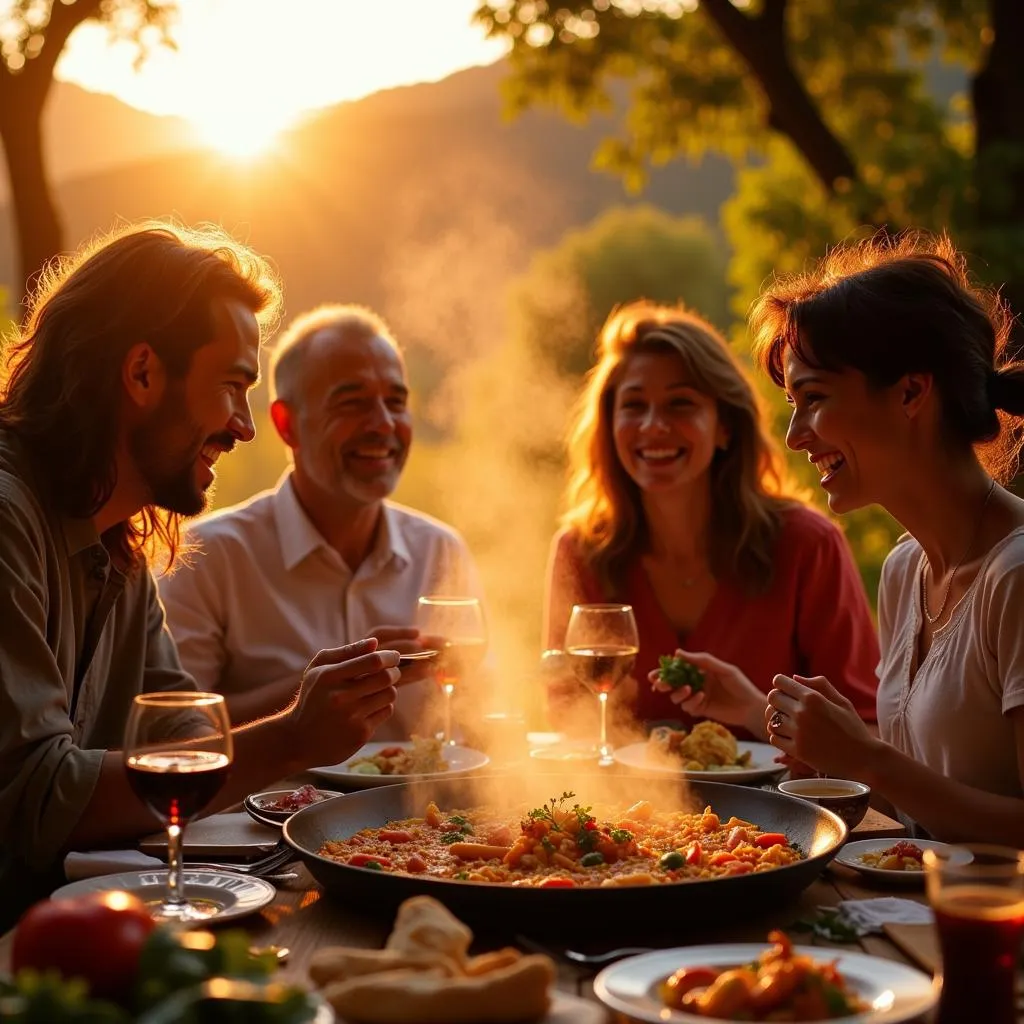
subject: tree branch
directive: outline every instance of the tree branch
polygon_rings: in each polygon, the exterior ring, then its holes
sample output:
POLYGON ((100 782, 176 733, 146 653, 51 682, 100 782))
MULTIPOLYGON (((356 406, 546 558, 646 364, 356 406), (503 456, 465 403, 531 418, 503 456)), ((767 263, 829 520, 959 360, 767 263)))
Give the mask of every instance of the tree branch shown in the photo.
POLYGON ((832 194, 837 193, 837 182, 844 179, 852 183, 859 181, 859 172, 850 154, 824 121, 816 105, 804 88, 789 60, 785 35, 785 17, 787 0, 765 0, 762 14, 757 17, 746 16, 728 0, 702 0, 702 7, 747 66, 765 94, 769 104, 768 124, 792 141, 824 187, 832 194))
POLYGON ((26 61, 24 69, 19 74, 24 76, 39 77, 52 81, 54 69, 70 35, 79 24, 98 15, 102 6, 102 0, 78 0, 70 4, 52 0, 50 19, 45 29, 43 46, 37 56, 26 61))

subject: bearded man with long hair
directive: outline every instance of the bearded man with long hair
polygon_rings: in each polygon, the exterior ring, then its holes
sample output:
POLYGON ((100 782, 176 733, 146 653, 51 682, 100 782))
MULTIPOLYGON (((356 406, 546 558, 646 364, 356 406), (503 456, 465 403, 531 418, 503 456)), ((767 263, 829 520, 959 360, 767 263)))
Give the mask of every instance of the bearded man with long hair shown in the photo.
MULTIPOLYGON (((267 261, 221 232, 158 223, 123 228, 47 269, 31 299, 29 314, 9 349, 0 396, 0 895, 0 929, 7 926, 25 903, 57 885, 64 852, 133 841, 157 825, 132 794, 118 752, 132 699, 141 692, 196 689, 180 665, 147 563, 157 547, 173 563, 181 517, 202 512, 218 456, 255 435, 247 394, 258 379, 261 336, 276 323, 281 290, 267 261)), ((296 770, 343 759, 363 743, 394 707, 397 657, 371 640, 317 655, 283 712, 235 729, 233 769, 219 799, 223 805, 296 770)))

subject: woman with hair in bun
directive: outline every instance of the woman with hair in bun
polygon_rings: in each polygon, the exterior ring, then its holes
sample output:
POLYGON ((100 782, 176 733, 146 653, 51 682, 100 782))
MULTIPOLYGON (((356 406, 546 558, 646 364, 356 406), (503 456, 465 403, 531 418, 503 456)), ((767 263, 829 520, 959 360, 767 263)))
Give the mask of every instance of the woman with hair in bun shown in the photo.
POLYGON ((1017 471, 1024 409, 1024 364, 1006 359, 1012 316, 997 296, 972 284, 963 259, 948 240, 914 234, 836 249, 813 272, 772 283, 755 304, 751 319, 757 357, 794 406, 786 443, 805 452, 818 470, 831 509, 839 514, 876 503, 892 514, 908 531, 887 558, 880 583, 878 608, 881 654, 877 702, 879 737, 873 735, 828 678, 781 675, 775 679, 765 716, 773 745, 827 775, 861 780, 892 803, 918 836, 1024 845, 1024 502, 1004 487, 1017 471))
MULTIPOLYGON (((742 738, 765 739, 764 704, 775 673, 828 674, 867 721, 874 721, 878 646, 866 592, 844 536, 833 522, 804 504, 787 483, 784 464, 765 427, 756 392, 723 337, 709 323, 685 309, 638 301, 614 310, 598 335, 598 358, 579 400, 570 448, 571 474, 562 528, 553 542, 548 577, 544 635, 548 649, 561 649, 574 603, 626 602, 633 606, 640 639, 633 684, 614 691, 615 723, 627 732, 662 720, 689 725, 701 717, 720 722, 742 738), (704 673, 704 687, 670 689, 658 675, 659 656, 678 653, 704 673)), ((593 699, 571 675, 551 679, 548 688, 550 714, 558 727, 574 724, 593 707, 593 699)))

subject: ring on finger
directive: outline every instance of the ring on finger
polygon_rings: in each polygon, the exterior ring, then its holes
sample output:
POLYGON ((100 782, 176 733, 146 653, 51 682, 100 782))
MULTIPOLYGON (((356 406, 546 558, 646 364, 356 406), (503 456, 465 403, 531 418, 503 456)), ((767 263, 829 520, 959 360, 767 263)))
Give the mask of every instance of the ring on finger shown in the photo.
POLYGON ((770 729, 777 730, 783 726, 786 716, 780 711, 776 710, 771 717, 768 724, 770 729))

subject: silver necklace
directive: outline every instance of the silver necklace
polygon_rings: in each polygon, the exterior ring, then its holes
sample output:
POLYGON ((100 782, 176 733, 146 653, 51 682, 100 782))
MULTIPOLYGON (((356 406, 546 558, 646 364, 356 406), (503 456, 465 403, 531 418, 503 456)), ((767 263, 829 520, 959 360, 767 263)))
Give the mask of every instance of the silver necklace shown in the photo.
POLYGON ((927 593, 927 573, 931 566, 926 555, 922 559, 921 572, 922 611, 929 624, 934 625, 943 615, 956 574, 962 564, 973 549, 980 532, 985 510, 995 488, 995 480, 992 479, 977 519, 973 535, 967 548, 952 570, 943 593, 941 604, 934 616, 929 612, 927 593))

